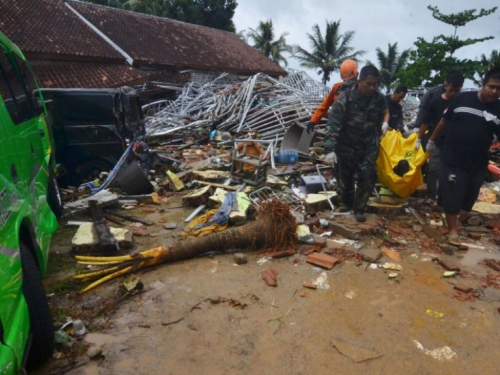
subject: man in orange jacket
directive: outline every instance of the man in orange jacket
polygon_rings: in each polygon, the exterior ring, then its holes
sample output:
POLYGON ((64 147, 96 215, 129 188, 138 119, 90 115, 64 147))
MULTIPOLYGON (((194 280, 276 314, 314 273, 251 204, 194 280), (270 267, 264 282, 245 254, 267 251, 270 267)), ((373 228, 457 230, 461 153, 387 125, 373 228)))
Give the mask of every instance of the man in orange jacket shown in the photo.
POLYGON ((328 117, 330 107, 340 94, 342 92, 353 85, 357 83, 358 71, 357 63, 353 60, 345 60, 340 67, 340 74, 343 81, 334 84, 329 94, 325 98, 321 104, 314 113, 311 119, 307 124, 307 132, 309 133, 314 130, 315 125, 319 124, 323 117, 328 117))

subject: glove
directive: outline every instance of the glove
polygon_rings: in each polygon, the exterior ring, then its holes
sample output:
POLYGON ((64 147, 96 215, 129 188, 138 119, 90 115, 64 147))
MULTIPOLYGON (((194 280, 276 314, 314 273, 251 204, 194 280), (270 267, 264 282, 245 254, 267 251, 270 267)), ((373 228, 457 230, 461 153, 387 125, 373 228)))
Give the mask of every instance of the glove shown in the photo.
POLYGON ((333 166, 337 163, 337 157, 335 153, 336 152, 330 152, 325 156, 324 161, 325 162, 330 165, 333 166))
POLYGON ((415 151, 418 151, 419 147, 420 149, 421 143, 421 139, 418 139, 415 145, 415 151))
POLYGON ((311 121, 309 121, 306 126, 307 126, 307 133, 310 134, 312 132, 314 132, 315 124, 311 121))
POLYGON ((426 151, 426 152, 431 154, 436 151, 436 146, 434 141, 430 140, 429 140, 427 144, 426 151))
POLYGON ((382 125, 382 135, 385 135, 389 127, 388 123, 386 122, 385 121, 382 125))

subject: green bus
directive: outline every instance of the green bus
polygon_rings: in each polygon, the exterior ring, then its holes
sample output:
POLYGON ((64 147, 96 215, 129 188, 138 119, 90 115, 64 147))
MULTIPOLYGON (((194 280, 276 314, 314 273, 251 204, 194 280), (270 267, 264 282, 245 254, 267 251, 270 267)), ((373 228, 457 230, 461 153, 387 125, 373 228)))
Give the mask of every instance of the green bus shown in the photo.
POLYGON ((54 347, 53 327, 46 295, 41 280, 46 271, 51 236, 57 228, 57 220, 55 214, 61 211, 61 203, 53 168, 51 137, 47 124, 48 114, 30 67, 20 49, 0 31, 0 237, 0 374, 16 374, 25 366, 36 366, 52 355, 54 347))

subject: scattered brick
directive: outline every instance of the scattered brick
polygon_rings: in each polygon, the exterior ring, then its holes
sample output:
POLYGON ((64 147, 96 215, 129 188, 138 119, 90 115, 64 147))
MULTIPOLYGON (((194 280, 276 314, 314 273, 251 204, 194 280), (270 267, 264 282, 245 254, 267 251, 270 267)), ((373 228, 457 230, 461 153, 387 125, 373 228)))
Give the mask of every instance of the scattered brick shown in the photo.
POLYGON ((302 290, 300 293, 300 297, 306 297, 306 291, 302 290))
POLYGON ((277 259, 294 255, 296 253, 295 249, 288 249, 286 250, 280 251, 270 254, 270 257, 274 259, 277 259))
POLYGON ((489 226, 496 229, 500 230, 500 222, 496 221, 497 220, 492 220, 491 222, 490 220, 489 226))
POLYGON ((300 254, 304 255, 308 255, 314 252, 318 252, 320 251, 319 246, 315 245, 308 245, 310 246, 306 246, 301 249, 300 254))
POLYGON ((454 262, 451 260, 446 260, 435 257, 431 259, 433 260, 432 261, 437 263, 441 265, 444 269, 451 271, 460 271, 460 267, 454 262))
POLYGON ((475 240, 479 240, 481 239, 481 235, 480 233, 470 232, 469 231, 468 236, 469 238, 475 240))
POLYGON ((317 289, 317 285, 311 282, 305 282, 304 284, 303 282, 303 287, 310 289, 315 289, 313 290, 317 289))
POLYGON ((156 209, 152 208, 144 207, 146 208, 142 208, 141 211, 147 213, 155 213, 156 211, 156 209))
POLYGON ((147 229, 143 228, 137 228, 132 231, 133 235, 139 236, 142 237, 148 236, 149 233, 148 233, 147 229))
POLYGON ((234 262, 239 265, 242 265, 247 263, 248 261, 247 257, 245 254, 241 253, 238 253, 234 254, 234 262))
POLYGON ((307 262, 314 265, 324 268, 328 269, 332 269, 335 264, 339 261, 338 258, 333 257, 325 254, 323 253, 313 253, 309 255, 308 255, 306 259, 307 262))
POLYGON ((468 246, 464 245, 460 245, 458 248, 458 251, 463 252, 467 252, 469 250, 468 246))
POLYGON ((438 228, 437 226, 437 229, 439 233, 439 234, 444 235, 448 234, 448 232, 449 232, 447 228, 443 226, 439 226, 438 228))
POLYGON ((485 261, 484 259, 484 264, 493 269, 500 272, 500 261, 496 261, 492 259, 486 259, 485 261))
POLYGON ((469 283, 462 281, 460 282, 454 286, 454 289, 464 293, 470 293, 474 292, 476 288, 472 285, 469 283))
POLYGON ((265 283, 269 286, 277 287, 277 280, 278 272, 275 270, 266 270, 261 272, 261 276, 265 283))
POLYGON ((392 225, 388 225, 390 226, 387 226, 387 229, 391 232, 395 234, 399 234, 401 233, 400 229, 392 225))

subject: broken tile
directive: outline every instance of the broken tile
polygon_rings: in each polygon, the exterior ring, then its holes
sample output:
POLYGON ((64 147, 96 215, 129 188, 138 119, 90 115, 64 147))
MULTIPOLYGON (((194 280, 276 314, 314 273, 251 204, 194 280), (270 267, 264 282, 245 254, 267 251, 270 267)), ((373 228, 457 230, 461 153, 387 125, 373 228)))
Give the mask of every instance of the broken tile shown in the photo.
POLYGON ((323 253, 313 253, 309 255, 308 255, 306 259, 307 262, 314 265, 324 268, 328 269, 332 269, 334 265, 338 262, 338 258, 333 257, 325 254, 323 253))

